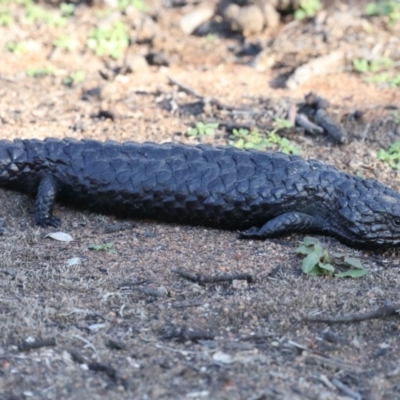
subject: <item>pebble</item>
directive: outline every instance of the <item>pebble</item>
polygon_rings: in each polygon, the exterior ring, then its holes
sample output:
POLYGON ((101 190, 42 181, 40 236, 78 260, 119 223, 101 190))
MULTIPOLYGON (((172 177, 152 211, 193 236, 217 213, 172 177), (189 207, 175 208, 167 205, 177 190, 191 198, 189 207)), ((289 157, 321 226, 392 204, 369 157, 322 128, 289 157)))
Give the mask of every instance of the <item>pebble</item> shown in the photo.
POLYGON ((124 64, 126 69, 126 72, 131 73, 137 73, 146 71, 149 69, 149 65, 145 57, 141 55, 137 54, 127 54, 124 64))

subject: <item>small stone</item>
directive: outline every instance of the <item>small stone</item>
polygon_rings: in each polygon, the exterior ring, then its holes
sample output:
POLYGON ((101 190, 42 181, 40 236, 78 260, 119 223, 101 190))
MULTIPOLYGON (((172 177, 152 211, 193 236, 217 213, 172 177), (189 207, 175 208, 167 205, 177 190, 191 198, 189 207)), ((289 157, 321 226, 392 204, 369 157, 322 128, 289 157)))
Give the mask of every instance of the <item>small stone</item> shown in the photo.
POLYGON ((135 54, 128 54, 125 59, 124 66, 125 64, 126 72, 129 73, 136 73, 146 71, 150 68, 147 61, 145 57, 141 55, 135 54))
POLYGON ((150 286, 142 289, 143 293, 155 297, 162 297, 168 295, 169 292, 168 291, 164 286, 159 286, 158 288, 150 287, 150 286))
POLYGON ((236 31, 243 32, 244 35, 247 35, 259 33, 263 30, 265 22, 263 12, 260 8, 254 5, 250 5, 241 7, 235 4, 231 4, 223 11, 223 16, 226 21, 230 22, 232 29, 236 31))
POLYGON ((248 282, 245 280, 233 280, 232 283, 232 288, 236 290, 244 290, 248 288, 248 282))
POLYGON ((263 4, 261 9, 264 16, 265 26, 270 28, 274 28, 278 26, 280 22, 280 15, 276 10, 271 4, 265 3, 267 4, 263 4))
POLYGON ((170 63, 168 58, 167 55, 162 52, 150 52, 152 53, 148 53, 145 57, 149 65, 158 66, 169 66, 170 63))
POLYGON ((213 4, 202 4, 197 7, 189 13, 183 16, 180 22, 180 26, 183 32, 188 35, 192 34, 197 28, 209 20, 213 17, 215 12, 213 4))

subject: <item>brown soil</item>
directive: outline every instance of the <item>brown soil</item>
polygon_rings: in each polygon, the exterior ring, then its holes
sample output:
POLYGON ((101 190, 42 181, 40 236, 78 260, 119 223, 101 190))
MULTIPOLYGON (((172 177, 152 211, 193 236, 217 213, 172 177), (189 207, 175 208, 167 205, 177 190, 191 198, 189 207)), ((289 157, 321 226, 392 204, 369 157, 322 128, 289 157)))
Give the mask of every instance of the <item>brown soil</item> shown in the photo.
MULTIPOLYGON (((397 252, 359 252, 328 238, 319 238, 329 248, 360 259, 371 272, 359 280, 303 276, 300 261, 294 251, 304 237, 295 236, 261 242, 237 240, 236 233, 144 221, 122 221, 57 205, 55 212, 62 220, 62 231, 74 236, 69 244, 44 237, 55 230, 33 227, 29 210, 34 204, 28 196, 1 190, 2 220, 7 231, 0 244, 0 399, 71 399, 124 398, 147 399, 400 399, 400 323, 397 317, 345 324, 306 323, 301 318, 310 314, 334 315, 376 309, 387 301, 398 302, 400 286, 397 252), (173 273, 173 268, 183 268, 199 274, 248 273, 255 277, 255 283, 193 283, 173 273), (55 338, 55 346, 25 349, 22 343, 55 338), (93 244, 113 243, 116 254, 88 249, 93 244), (68 262, 78 256, 79 264, 68 262)), ((352 71, 351 57, 391 57, 395 63, 388 73, 396 74, 400 57, 400 24, 388 26, 384 17, 365 18, 363 2, 330 1, 316 19, 297 22, 286 16, 279 27, 248 37, 229 31, 217 14, 207 36, 184 35, 179 27, 180 18, 194 7, 189 5, 172 8, 156 6, 148 14, 130 10, 125 16, 116 11, 106 17, 107 6, 79 4, 73 17, 61 28, 42 23, 30 24, 24 21, 24 7, 15 4, 7 6, 15 20, 10 26, 0 26, 0 50, 12 41, 27 41, 29 49, 21 55, 1 50, 0 79, 0 122, 2 139, 64 137, 143 141, 227 144, 232 127, 257 126, 263 133, 271 130, 276 117, 282 118, 311 91, 330 101, 329 113, 348 130, 349 143, 339 146, 326 135, 312 136, 299 127, 279 132, 302 147, 302 155, 327 161, 344 170, 379 180, 400 190, 399 173, 377 159, 376 152, 399 137, 399 89, 366 82, 365 76, 352 71), (125 61, 98 57, 85 46, 89 31, 106 18, 123 20, 130 25, 131 44, 125 61), (348 60, 334 73, 312 77, 294 90, 285 89, 285 80, 299 65, 341 48, 348 60), (125 71, 131 56, 162 52, 169 66, 133 66, 134 72, 125 71), (186 136, 189 127, 200 121, 221 123, 216 135, 198 139, 186 136), (200 93, 236 110, 201 101, 170 83, 168 76, 200 93), (52 45, 62 33, 76 37, 76 48, 68 52, 52 45), (61 83, 72 71, 85 71, 85 81, 68 87, 61 83), (27 76, 27 69, 53 66, 54 74, 36 78, 27 76), (263 54, 242 54, 252 46, 263 54), (261 115, 248 112, 257 109, 263 111, 261 115)))

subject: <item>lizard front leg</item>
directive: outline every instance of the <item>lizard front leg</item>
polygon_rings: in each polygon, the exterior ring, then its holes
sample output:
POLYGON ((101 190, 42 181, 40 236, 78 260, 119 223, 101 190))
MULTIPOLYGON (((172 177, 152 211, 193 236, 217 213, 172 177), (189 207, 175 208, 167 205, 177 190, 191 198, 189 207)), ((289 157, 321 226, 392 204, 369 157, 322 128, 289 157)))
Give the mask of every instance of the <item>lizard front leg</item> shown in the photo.
POLYGON ((51 226, 56 227, 60 225, 60 219, 53 216, 53 209, 57 192, 57 183, 53 177, 49 175, 45 175, 41 180, 39 184, 37 193, 36 198, 34 215, 35 223, 43 227, 51 226))

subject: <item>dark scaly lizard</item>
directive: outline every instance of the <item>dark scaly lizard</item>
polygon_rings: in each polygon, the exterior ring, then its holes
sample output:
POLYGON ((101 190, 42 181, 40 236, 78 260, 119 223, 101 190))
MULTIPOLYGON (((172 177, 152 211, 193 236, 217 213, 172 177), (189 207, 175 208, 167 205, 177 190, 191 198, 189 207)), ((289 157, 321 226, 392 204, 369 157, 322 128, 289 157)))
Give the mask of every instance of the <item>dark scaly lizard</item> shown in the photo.
POLYGON ((398 246, 400 242, 400 194, 377 182, 344 173, 331 166, 315 160, 307 160, 291 155, 204 146, 188 146, 173 144, 97 142, 92 140, 48 139, 43 141, 31 140, 0 141, 0 186, 21 191, 36 196, 35 222, 42 226, 58 226, 60 220, 52 215, 55 200, 97 212, 125 217, 148 218, 241 231, 241 237, 262 239, 290 233, 318 233, 333 236, 352 247, 366 248, 398 246))

